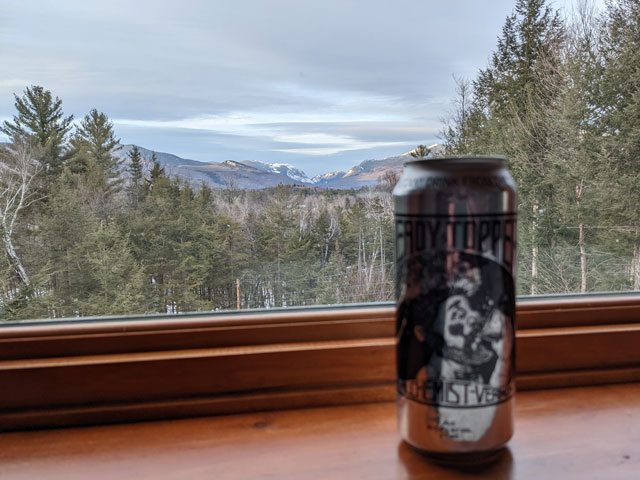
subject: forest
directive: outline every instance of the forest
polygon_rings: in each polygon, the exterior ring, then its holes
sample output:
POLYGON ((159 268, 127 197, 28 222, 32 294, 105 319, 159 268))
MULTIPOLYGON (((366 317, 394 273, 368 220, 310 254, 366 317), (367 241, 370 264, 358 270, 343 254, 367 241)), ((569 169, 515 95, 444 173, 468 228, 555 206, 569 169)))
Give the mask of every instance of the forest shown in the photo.
MULTIPOLYGON (((166 174, 156 159, 144 159, 134 147, 125 166, 115 154, 120 144, 108 115, 94 109, 77 122, 63 111, 62 101, 43 86, 31 85, 15 96, 15 116, 0 127, 10 141, 0 146, 0 230, 3 258, 0 270, 0 319, 7 320, 207 311, 390 301, 394 300, 394 229, 392 189, 398 177, 388 173, 376 187, 346 191, 284 185, 264 190, 216 189, 192 185, 166 174)), ((504 154, 519 188, 518 271, 517 288, 520 295, 640 290, 640 4, 634 0, 610 1, 603 12, 595 12, 588 2, 579 2, 574 11, 564 17, 544 0, 517 0, 513 14, 507 17, 487 65, 472 79, 454 77, 457 93, 442 129, 442 141, 449 154, 504 154)), ((415 150, 421 155, 429 154, 423 147, 415 150)))

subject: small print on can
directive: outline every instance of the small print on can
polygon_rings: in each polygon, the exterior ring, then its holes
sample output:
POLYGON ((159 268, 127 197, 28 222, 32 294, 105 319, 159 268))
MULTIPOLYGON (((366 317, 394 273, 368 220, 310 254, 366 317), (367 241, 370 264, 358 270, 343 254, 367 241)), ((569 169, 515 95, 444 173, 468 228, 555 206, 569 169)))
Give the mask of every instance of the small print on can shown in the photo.
POLYGON ((400 435, 411 445, 435 457, 462 457, 496 451, 508 441, 513 432, 515 344, 516 192, 515 184, 502 157, 440 157, 407 162, 401 179, 394 190, 396 233, 396 283, 397 305, 396 332, 397 364, 397 410, 400 435))

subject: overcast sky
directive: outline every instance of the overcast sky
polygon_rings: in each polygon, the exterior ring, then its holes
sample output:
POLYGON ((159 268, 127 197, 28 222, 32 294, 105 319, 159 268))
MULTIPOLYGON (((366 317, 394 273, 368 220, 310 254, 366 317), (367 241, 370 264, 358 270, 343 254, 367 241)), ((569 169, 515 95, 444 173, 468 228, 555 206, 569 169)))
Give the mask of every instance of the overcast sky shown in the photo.
MULTIPOLYGON (((15 114, 13 93, 21 95, 26 85, 41 85, 62 99, 64 112, 81 119, 92 107, 108 114, 122 143, 134 143, 144 147, 202 161, 246 160, 291 163, 310 175, 349 168, 363 160, 401 154, 420 144, 438 143, 442 120, 450 109, 455 89, 453 75, 469 78, 486 65, 506 17, 512 10, 516 0, 394 0, 343 0, 293 1, 273 0, 88 1, 0 0, 0 120, 10 119, 15 114)), ((558 0, 551 5, 564 9, 571 7, 571 0, 558 0)))

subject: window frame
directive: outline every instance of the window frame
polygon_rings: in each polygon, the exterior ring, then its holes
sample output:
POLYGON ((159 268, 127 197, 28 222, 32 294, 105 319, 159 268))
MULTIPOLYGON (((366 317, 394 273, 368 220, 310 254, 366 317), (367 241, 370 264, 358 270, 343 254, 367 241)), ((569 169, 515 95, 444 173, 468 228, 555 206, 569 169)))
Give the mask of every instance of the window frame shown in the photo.
MULTIPOLYGON (((395 395, 394 304, 364 305, 186 315, 100 319, 3 325, 0 329, 0 382, 5 393, 0 399, 0 430, 7 430, 171 418, 262 410, 392 400, 395 395)), ((640 379, 640 294, 613 294, 529 297, 517 299, 517 383, 519 390, 636 381, 640 379)))

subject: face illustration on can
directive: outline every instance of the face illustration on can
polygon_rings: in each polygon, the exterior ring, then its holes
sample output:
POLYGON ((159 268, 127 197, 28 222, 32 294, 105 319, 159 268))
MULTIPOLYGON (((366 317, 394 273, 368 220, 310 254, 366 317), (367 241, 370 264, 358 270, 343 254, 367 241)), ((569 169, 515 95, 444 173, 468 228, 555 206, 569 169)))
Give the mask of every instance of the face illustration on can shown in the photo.
POLYGON ((494 369, 498 361, 503 354, 503 334, 506 328, 507 318, 502 312, 496 309, 486 314, 474 309, 465 295, 453 295, 444 303, 443 323, 442 327, 444 344, 439 374, 444 378, 474 381, 490 384, 494 369))

